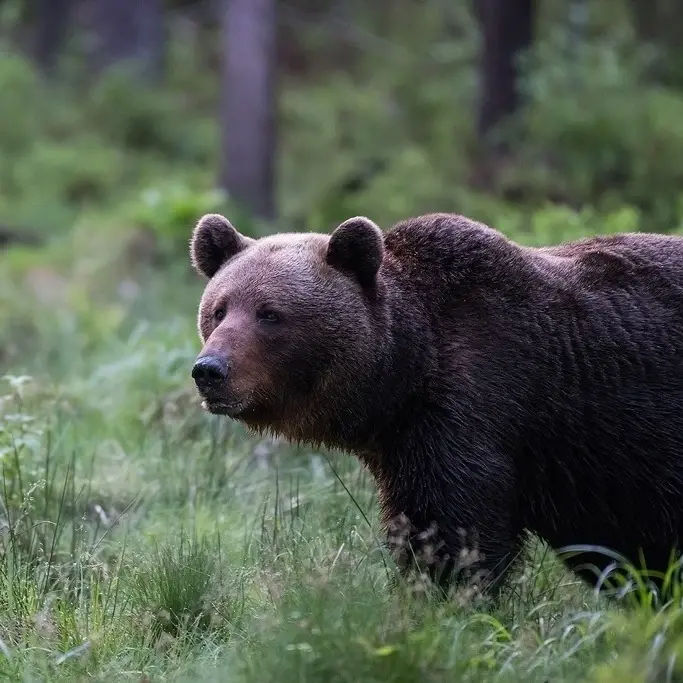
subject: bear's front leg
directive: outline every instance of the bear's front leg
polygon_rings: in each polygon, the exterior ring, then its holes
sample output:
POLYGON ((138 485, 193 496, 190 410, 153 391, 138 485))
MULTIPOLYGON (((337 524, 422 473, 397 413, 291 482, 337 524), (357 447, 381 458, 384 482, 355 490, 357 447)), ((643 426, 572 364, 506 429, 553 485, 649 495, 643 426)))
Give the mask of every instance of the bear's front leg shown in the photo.
POLYGON ((467 456, 459 456, 450 451, 447 457, 421 462, 420 470, 413 469, 411 476, 378 477, 383 522, 389 548, 403 574, 409 576, 415 573, 427 577, 444 591, 457 586, 473 585, 490 594, 496 595, 502 586, 505 576, 519 555, 523 540, 523 530, 517 516, 515 477, 504 467, 502 459, 470 449, 467 456))
POLYGON ((481 533, 481 525, 469 528, 463 527, 457 529, 439 528, 436 523, 413 522, 405 512, 386 520, 387 545, 404 577, 409 579, 418 576, 426 577, 445 593, 456 587, 475 587, 491 595, 496 595, 502 587, 505 577, 519 555, 521 544, 518 536, 503 529, 493 538, 481 533))

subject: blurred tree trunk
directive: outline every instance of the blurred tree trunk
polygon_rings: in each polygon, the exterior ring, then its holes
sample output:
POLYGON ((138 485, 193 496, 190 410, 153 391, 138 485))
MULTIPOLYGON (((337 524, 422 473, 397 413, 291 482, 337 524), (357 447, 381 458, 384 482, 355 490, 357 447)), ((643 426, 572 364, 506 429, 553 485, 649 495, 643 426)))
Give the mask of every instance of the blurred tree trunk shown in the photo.
POLYGON ((155 83, 163 78, 165 50, 164 10, 163 0, 93 0, 91 10, 92 23, 95 35, 94 57, 96 70, 101 71, 125 62, 129 63, 144 80, 155 83))
POLYGON ((659 18, 658 3, 654 0, 631 0, 631 4, 636 31, 640 39, 647 42, 655 42, 659 32, 658 27, 659 18))
POLYGON ((521 52, 531 47, 533 38, 533 25, 537 9, 535 0, 475 0, 474 7, 482 36, 482 43, 480 101, 477 125, 478 136, 482 141, 504 119, 514 113, 519 105, 517 58, 521 52))
POLYGON ((60 53, 66 37, 70 22, 72 4, 71 0, 35 0, 34 6, 36 14, 35 53, 35 58, 40 69, 48 76, 54 75, 60 53))
POLYGON ((683 82, 683 44, 680 39, 680 32, 683 25, 683 3, 679 0, 630 0, 634 25, 639 39, 657 47, 659 51, 652 68, 652 75, 655 80, 679 87, 683 82))
POLYGON ((277 37, 276 0, 222 0, 223 72, 221 118, 222 150, 220 184, 235 199, 256 215, 268 219, 275 217, 275 163, 277 139, 276 126, 277 90, 276 57, 277 37))

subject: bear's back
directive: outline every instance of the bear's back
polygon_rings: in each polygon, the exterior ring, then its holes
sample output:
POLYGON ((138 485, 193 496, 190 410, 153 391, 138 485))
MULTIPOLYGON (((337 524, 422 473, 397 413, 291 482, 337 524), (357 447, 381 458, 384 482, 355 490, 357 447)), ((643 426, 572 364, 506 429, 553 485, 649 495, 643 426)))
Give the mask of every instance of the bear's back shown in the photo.
POLYGON ((499 231, 459 215, 432 214, 400 222, 385 234, 385 248, 395 269, 391 277, 397 277, 410 289, 417 291, 421 299, 441 318, 461 317, 463 301, 468 301, 473 308, 498 300, 509 310, 529 305, 534 309, 540 300, 556 299, 580 302, 584 312, 605 316, 608 299, 620 299, 621 308, 632 308, 630 315, 647 321, 653 302, 669 308, 672 314, 683 313, 683 237, 648 233, 628 233, 598 236, 547 247, 527 247, 512 241, 499 231))
POLYGON ((683 287, 683 237, 678 236, 646 233, 624 233, 622 234, 599 236, 553 246, 539 248, 532 250, 536 256, 550 265, 554 263, 560 270, 575 276, 577 284, 597 284, 618 286, 636 281, 653 285, 664 282, 683 287))

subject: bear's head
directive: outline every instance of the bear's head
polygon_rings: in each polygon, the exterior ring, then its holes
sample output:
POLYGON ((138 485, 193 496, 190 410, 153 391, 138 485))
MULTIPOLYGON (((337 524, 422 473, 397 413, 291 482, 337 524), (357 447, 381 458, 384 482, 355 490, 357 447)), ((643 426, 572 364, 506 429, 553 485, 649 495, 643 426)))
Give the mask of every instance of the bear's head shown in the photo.
POLYGON ((351 421, 358 410, 358 389, 379 372, 378 364, 387 329, 380 267, 384 258, 383 232, 370 220, 361 216, 345 221, 329 235, 309 233, 272 235, 257 240, 241 235, 223 215, 204 215, 193 230, 189 256, 196 272, 209 279, 199 305, 198 326, 203 346, 191 373, 208 412, 230 416, 257 430, 268 430, 298 440, 326 440, 320 433, 339 420, 351 421))

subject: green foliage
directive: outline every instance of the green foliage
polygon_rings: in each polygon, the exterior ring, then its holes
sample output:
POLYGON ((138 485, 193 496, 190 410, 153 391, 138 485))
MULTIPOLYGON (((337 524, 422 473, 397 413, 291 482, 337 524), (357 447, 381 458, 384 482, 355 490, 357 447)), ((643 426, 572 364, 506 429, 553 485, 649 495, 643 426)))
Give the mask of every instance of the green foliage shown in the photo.
POLYGON ((216 628, 233 622, 237 614, 227 595, 223 593, 222 559, 219 542, 212 544, 205 538, 188 537, 183 530, 180 536, 160 546, 154 543, 151 558, 143 560, 143 565, 135 570, 131 588, 137 609, 141 610, 142 618, 149 621, 153 637, 157 638, 163 633, 176 637, 184 632, 204 631, 211 627, 216 628))
POLYGON ((106 147, 97 138, 82 136, 68 146, 59 143, 43 141, 39 144, 33 145, 18 159, 13 172, 11 182, 20 200, 35 197, 36 187, 43 188, 43 197, 49 201, 61 201, 68 205, 92 202, 102 202, 110 196, 124 177, 123 158, 120 148, 106 147))
POLYGON ((88 114, 92 125, 113 144, 138 154, 154 152, 165 157, 181 160, 186 163, 206 163, 214 157, 212 148, 213 138, 206 135, 206 124, 189 108, 187 98, 182 98, 181 93, 170 91, 157 91, 131 85, 131 75, 124 70, 113 69, 89 91, 88 114), (187 113, 196 115, 192 126, 186 124, 187 113))
POLYGON ((612 210, 627 202, 642 213, 643 228, 669 232, 681 221, 681 184, 683 180, 683 138, 679 123, 683 114, 683 95, 678 91, 668 90, 646 83, 647 55, 631 36, 615 28, 607 41, 603 35, 590 38, 570 49, 566 34, 558 30, 540 42, 526 65, 526 89, 531 99, 523 132, 525 143, 521 156, 524 164, 513 173, 513 182, 522 183, 532 197, 559 196, 576 205, 592 205, 605 210, 612 210), (562 64, 561 68, 548 66, 562 64))
MULTIPOLYGON (((107 620, 109 605, 100 602, 105 592, 108 596, 113 584, 102 575, 103 559, 97 548, 103 537, 100 525, 79 520, 86 502, 81 499, 82 490, 77 490, 74 458, 67 459, 58 441, 69 438, 65 431, 57 430, 50 422, 63 408, 53 396, 40 391, 28 377, 4 377, 7 392, 0 399, 0 465, 2 469, 2 486, 0 493, 0 605, 3 617, 0 627, 0 641, 9 649, 41 633, 55 637, 55 644, 72 647, 79 631, 95 614, 89 610, 98 609, 97 620, 107 620), (91 599, 84 612, 77 609, 79 596, 86 589, 91 599), (37 416, 31 412, 38 404, 45 412, 37 416)), ((82 484, 90 495, 92 491, 86 479, 82 484)))
POLYGON ((175 258, 186 256, 188 240, 188 231, 197 221, 199 217, 206 213, 223 213, 230 216, 244 234, 249 234, 251 221, 240 220, 233 208, 227 200, 226 194, 216 189, 201 192, 178 182, 157 185, 144 190, 136 201, 131 203, 130 214, 132 219, 141 229, 148 230, 157 237, 159 249, 175 258))
MULTIPOLYGON (((39 85, 36 73, 25 60, 0 50, 0 90, 4 93, 12 93, 11 97, 6 96, 0 99, 0 160, 4 160, 29 148, 33 143, 39 132, 40 113, 42 108, 39 85)), ((6 162, 0 168, 5 172, 6 162)))

